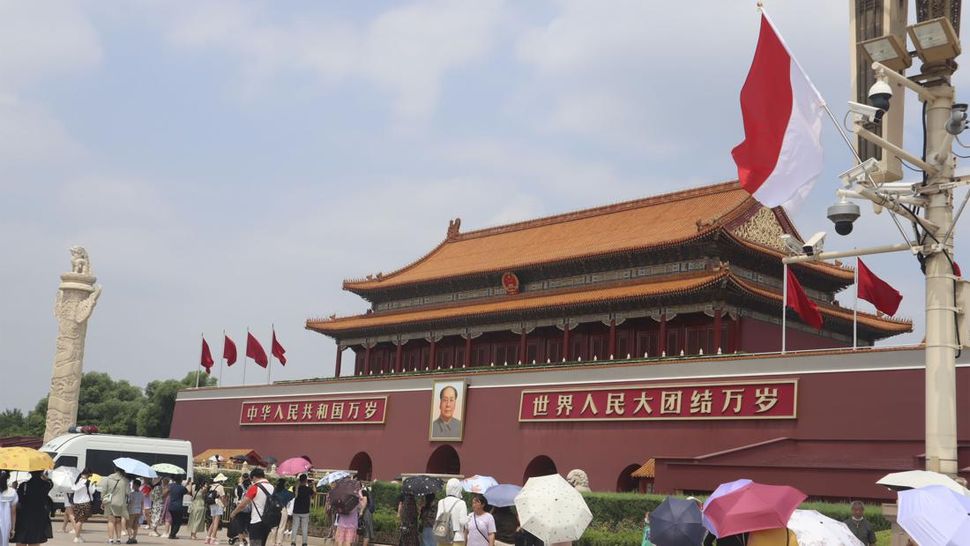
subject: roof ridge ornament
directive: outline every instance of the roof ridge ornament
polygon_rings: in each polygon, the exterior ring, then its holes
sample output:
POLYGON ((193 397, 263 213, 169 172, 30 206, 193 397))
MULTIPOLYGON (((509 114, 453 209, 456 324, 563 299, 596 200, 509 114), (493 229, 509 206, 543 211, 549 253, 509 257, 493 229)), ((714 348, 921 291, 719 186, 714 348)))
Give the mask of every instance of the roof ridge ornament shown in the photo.
POLYGON ((449 222, 447 233, 447 239, 450 240, 457 238, 460 234, 461 217, 457 217, 449 222))

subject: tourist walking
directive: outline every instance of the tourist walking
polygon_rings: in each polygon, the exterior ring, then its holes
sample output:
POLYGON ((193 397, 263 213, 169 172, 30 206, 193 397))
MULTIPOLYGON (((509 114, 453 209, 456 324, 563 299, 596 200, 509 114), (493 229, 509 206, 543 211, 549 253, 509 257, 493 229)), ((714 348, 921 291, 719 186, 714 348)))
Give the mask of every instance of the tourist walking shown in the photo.
MULTIPOLYGON (((189 493, 185 485, 184 486, 180 480, 176 479, 169 484, 168 491, 168 509, 171 519, 171 526, 168 535, 168 539, 177 539, 180 530, 185 517, 183 505, 184 496, 189 493)), ((190 487, 192 482, 191 479, 187 482, 190 487)))
POLYGON ((236 517, 246 509, 250 507, 250 517, 248 531, 250 546, 263 546, 270 530, 263 522, 262 518, 269 496, 273 494, 274 487, 266 480, 264 471, 260 468, 256 468, 249 474, 253 482, 232 512, 231 517, 236 517))
POLYGON ((864 518, 864 504, 860 501, 853 501, 850 506, 851 516, 847 519, 844 522, 853 534, 857 538, 866 546, 871 546, 875 544, 877 539, 875 533, 869 521, 864 518))
POLYGON ((495 546, 495 539, 496 527, 494 518, 490 513, 486 512, 487 504, 486 498, 481 494, 475 494, 472 499, 472 511, 467 520, 465 533, 467 546, 495 546))
POLYGON ((68 533, 69 531, 73 531, 74 519, 74 514, 72 500, 73 492, 69 492, 65 494, 63 511, 64 515, 62 526, 62 533, 68 533))
POLYGON ((308 483, 308 478, 307 474, 300 474, 296 488, 293 506, 291 533, 291 546, 296 546, 296 541, 298 534, 302 534, 302 546, 307 546, 308 542, 308 535, 310 512, 310 506, 313 493, 313 489, 308 483))
POLYGON ((339 513, 335 516, 336 520, 336 527, 335 538, 336 546, 352 546, 356 540, 361 510, 365 506, 366 500, 362 493, 358 493, 359 497, 359 502, 349 513, 345 514, 339 513))
POLYGON ((133 479, 131 483, 131 490, 129 493, 127 527, 128 538, 125 544, 137 544, 137 536, 142 517, 142 513, 144 504, 143 499, 144 495, 141 489, 142 482, 138 479, 133 479))
POLYGON ((466 505, 462 497, 463 490, 460 481, 455 478, 448 479, 445 489, 447 497, 438 501, 436 515, 436 519, 441 517, 445 513, 449 514, 449 518, 453 534, 450 541, 445 540, 445 544, 465 543, 464 531, 468 516, 466 505))
POLYGON ((48 506, 48 496, 52 486, 51 482, 44 480, 42 471, 30 472, 31 478, 17 486, 17 512, 13 526, 15 530, 11 541, 18 544, 33 545, 46 543, 48 538, 52 538, 50 517, 48 506))
POLYGON ((130 489, 130 483, 122 469, 116 467, 114 473, 102 480, 101 484, 103 510, 107 520, 108 543, 120 544, 124 522, 128 517, 128 493, 130 489))
POLYGON ((206 544, 218 544, 217 538, 222 515, 227 505, 226 492, 223 483, 229 479, 220 472, 213 480, 206 497, 206 501, 212 521, 209 526, 207 535, 206 544))
POLYGON ((405 494, 401 502, 399 540, 399 546, 419 546, 419 536, 420 532, 419 527, 419 514, 414 496, 410 494, 405 494))
POLYGON ((142 514, 143 528, 147 530, 151 529, 152 507, 152 500, 151 495, 153 488, 151 484, 146 481, 142 486, 141 490, 143 502, 143 509, 142 514))
POLYGON ((152 529, 151 536, 156 537, 162 536, 158 529, 161 524, 169 522, 168 509, 168 495, 169 479, 165 477, 153 483, 151 495, 151 527, 152 529))
POLYGON ((287 523, 288 507, 295 494, 286 489, 286 478, 279 478, 276 483, 273 491, 273 495, 282 507, 280 520, 277 526, 271 530, 272 542, 275 546, 282 546, 282 540, 285 540, 285 532, 287 523), (283 534, 282 538, 280 535, 281 531, 283 534))
MULTIPOLYGON (((249 535, 248 530, 251 518, 252 503, 246 503, 241 511, 233 511, 237 520, 238 535, 234 539, 242 541, 243 546, 248 546, 249 535)), ((236 485, 235 490, 235 501, 237 506, 239 506, 252 484, 251 478, 249 473, 242 474, 242 482, 236 485)))
POLYGON ((206 502, 206 498, 209 488, 204 479, 200 479, 200 481, 192 485, 189 491, 192 499, 189 509, 189 513, 188 526, 191 540, 198 540, 198 533, 206 532, 205 518, 207 510, 206 502))
POLYGON ((362 489, 361 493, 365 499, 365 504, 360 516, 360 522, 358 527, 358 531, 362 546, 368 546, 370 542, 374 539, 374 524, 373 520, 375 509, 375 503, 370 493, 367 489, 362 489))
POLYGON ((0 546, 8 546, 10 540, 13 536, 17 513, 17 494, 16 490, 10 487, 9 480, 10 476, 8 472, 4 471, 0 471, 0 546))
POLYGON ((437 542, 434 536, 433 529, 435 523, 437 511, 437 504, 435 500, 435 494, 430 493, 423 496, 423 503, 419 511, 419 524, 420 532, 419 536, 421 546, 436 546, 437 542))
POLYGON ((90 480, 91 471, 85 467, 81 472, 76 479, 73 488, 72 498, 74 523, 73 522, 74 538, 73 542, 78 543, 83 542, 81 536, 83 525, 90 517, 92 513, 92 484, 90 480))

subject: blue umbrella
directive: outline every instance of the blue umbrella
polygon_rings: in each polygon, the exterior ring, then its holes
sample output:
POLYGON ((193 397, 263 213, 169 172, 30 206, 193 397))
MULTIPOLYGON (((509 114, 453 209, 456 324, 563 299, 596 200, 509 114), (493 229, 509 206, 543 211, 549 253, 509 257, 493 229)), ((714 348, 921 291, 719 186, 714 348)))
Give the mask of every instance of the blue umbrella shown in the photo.
POLYGON ((116 468, 119 468, 128 474, 148 478, 157 478, 158 476, 157 472, 145 463, 128 457, 121 457, 113 460, 113 463, 116 468))
POLYGON ((655 544, 666 546, 696 546, 702 543, 707 531, 702 522, 700 509, 695 501, 668 497, 650 514, 650 540, 655 544))
POLYGON ((958 494, 941 485, 933 485, 899 492, 897 522, 920 546, 970 546, 970 518, 967 507, 958 494))
POLYGON ((486 490, 485 495, 487 501, 489 505, 499 507, 505 507, 514 506, 516 497, 523 488, 512 484, 500 484, 491 487, 486 490))

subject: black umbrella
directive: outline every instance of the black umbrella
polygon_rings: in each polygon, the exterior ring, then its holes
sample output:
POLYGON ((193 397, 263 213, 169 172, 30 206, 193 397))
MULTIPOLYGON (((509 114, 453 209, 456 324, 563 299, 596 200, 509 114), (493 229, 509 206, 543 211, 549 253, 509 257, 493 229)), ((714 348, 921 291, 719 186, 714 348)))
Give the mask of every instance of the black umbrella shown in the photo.
POLYGON ((650 538, 651 542, 665 546, 697 546, 704 540, 706 529, 703 524, 700 510, 695 501, 667 497, 650 515, 650 538))
POLYGON ((346 514, 351 512, 360 502, 359 492, 361 488, 361 484, 358 480, 351 478, 344 478, 334 483, 329 494, 330 505, 337 513, 346 514))
POLYGON ((422 496, 428 494, 434 494, 438 492, 444 487, 444 483, 441 479, 429 476, 413 476, 407 478, 404 482, 402 488, 402 493, 417 496, 422 496))

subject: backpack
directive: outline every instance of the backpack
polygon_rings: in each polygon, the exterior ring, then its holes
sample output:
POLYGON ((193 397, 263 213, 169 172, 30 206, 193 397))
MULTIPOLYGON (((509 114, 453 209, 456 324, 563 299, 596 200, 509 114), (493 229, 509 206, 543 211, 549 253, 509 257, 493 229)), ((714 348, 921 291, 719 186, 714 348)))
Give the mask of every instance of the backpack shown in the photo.
MULTIPOLYGON (((440 544, 445 544, 453 542, 455 534, 452 523, 452 511, 459 502, 463 502, 459 499, 455 499, 455 501, 451 506, 451 508, 443 510, 441 514, 436 519, 433 528, 433 534, 436 540, 440 544)), ((447 498, 442 501, 443 502, 447 501, 447 498)))
POLYGON ((253 506, 260 518, 261 522, 266 529, 271 529, 278 526, 281 522, 284 505, 279 497, 270 493, 260 484, 256 484, 264 494, 266 500, 262 511, 261 512, 254 502, 253 506))
POLYGON ((217 502, 218 496, 216 489, 210 489, 205 496, 205 503, 207 506, 215 504, 217 502))

